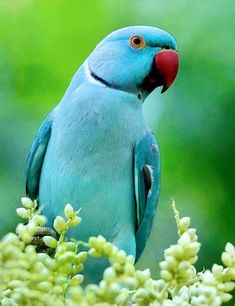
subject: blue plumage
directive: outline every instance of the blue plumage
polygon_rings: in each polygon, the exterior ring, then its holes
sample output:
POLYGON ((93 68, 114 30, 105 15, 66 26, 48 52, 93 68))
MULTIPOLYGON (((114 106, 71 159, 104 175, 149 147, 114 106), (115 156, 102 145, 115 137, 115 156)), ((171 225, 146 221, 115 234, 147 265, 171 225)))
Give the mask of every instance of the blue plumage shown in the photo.
POLYGON ((134 154, 135 162, 135 168, 134 172, 135 176, 135 188, 136 202, 137 224, 137 231, 135 235, 136 241, 136 261, 140 257, 143 251, 152 227, 152 225, 158 197, 160 185, 160 169, 159 148, 155 138, 151 133, 147 133, 145 137, 139 142, 135 148, 134 154))
MULTIPOLYGON (((75 209, 81 208, 82 224, 76 229, 71 230, 69 235, 77 239, 87 240, 91 236, 100 234, 113 243, 138 259, 143 251, 151 229, 159 192, 160 169, 159 162, 159 149, 156 141, 144 120, 142 110, 142 104, 146 96, 157 86, 165 86, 164 73, 154 66, 155 56, 164 49, 175 50, 176 46, 175 40, 165 31, 151 27, 139 26, 121 29, 107 36, 95 49, 77 72, 60 103, 48 116, 41 126, 35 139, 27 162, 26 171, 27 180, 26 184, 27 194, 33 198, 39 195, 39 202, 43 207, 43 213, 47 216, 49 226, 57 215, 62 215, 65 204, 69 202, 73 205, 75 209), (140 48, 136 39, 131 39, 136 35, 145 41, 145 46, 140 48)), ((87 277, 88 281, 97 281, 107 263, 105 261, 93 270, 88 262, 87 277)))

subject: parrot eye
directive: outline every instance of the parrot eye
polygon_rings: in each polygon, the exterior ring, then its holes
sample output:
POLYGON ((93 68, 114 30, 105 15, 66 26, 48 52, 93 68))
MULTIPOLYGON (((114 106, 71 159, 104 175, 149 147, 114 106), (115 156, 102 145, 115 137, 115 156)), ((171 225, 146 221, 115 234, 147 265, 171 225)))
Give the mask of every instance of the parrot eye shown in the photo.
POLYGON ((129 41, 131 46, 132 47, 136 49, 141 49, 145 47, 146 45, 145 41, 143 37, 139 35, 135 35, 131 37, 129 41))

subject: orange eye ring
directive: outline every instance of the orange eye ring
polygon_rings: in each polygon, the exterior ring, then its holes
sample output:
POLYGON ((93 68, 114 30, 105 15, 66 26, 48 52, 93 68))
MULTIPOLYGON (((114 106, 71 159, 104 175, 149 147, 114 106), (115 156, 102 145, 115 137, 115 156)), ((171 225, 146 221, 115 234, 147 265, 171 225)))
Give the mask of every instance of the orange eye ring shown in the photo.
POLYGON ((145 47, 146 45, 145 41, 143 37, 139 35, 135 35, 131 37, 129 41, 131 47, 135 48, 136 49, 141 49, 145 47))

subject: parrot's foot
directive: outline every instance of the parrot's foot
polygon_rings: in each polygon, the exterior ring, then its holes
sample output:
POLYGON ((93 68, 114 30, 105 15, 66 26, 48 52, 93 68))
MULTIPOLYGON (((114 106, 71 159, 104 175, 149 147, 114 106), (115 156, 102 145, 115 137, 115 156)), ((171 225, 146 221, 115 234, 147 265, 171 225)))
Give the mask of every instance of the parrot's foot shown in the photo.
POLYGON ((57 238, 57 234, 56 233, 52 228, 48 227, 38 227, 36 233, 32 239, 31 244, 36 245, 36 251, 42 253, 47 253, 49 254, 53 252, 53 250, 44 244, 43 237, 46 236, 50 236, 56 239, 57 238))

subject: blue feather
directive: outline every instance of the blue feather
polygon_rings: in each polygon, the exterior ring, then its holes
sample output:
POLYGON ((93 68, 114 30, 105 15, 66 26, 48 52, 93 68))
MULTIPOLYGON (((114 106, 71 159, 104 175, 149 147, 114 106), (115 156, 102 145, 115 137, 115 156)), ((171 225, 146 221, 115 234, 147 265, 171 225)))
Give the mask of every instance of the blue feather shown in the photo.
POLYGON ((155 138, 151 133, 148 133, 138 144, 135 149, 134 156, 135 154, 135 190, 137 213, 137 229, 135 237, 136 237, 136 261, 140 257, 143 251, 149 235, 151 230, 156 208, 159 193, 160 185, 160 159, 159 148, 155 138))
POLYGON ((26 177, 26 194, 32 199, 36 199, 39 193, 39 186, 40 176, 44 158, 49 140, 50 139, 52 120, 50 113, 40 127, 32 145, 32 147, 27 160, 26 165, 26 169, 25 173, 26 177))

